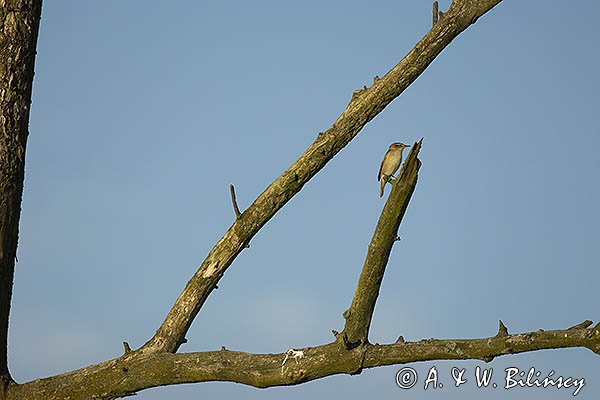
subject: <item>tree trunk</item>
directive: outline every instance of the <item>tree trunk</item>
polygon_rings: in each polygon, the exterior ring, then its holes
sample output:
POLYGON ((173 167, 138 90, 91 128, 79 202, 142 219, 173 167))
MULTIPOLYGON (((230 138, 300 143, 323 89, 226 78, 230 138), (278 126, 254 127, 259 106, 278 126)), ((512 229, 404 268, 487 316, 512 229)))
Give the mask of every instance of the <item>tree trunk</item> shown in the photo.
POLYGON ((37 40, 42 0, 0 0, 0 398, 4 396, 6 388, 12 381, 8 367, 8 325, 18 238, 18 231, 24 176, 26 143, 28 135, 28 127, 37 40))

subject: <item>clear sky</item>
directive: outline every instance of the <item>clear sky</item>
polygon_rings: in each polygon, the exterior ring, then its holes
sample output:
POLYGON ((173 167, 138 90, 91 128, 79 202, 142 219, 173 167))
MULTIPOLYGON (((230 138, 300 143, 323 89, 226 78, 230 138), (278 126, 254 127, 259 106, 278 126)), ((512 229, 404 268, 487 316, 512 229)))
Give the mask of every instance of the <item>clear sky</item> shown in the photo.
MULTIPOLYGON (((37 56, 19 247, 10 328, 10 360, 13 376, 20 382, 76 369, 120 355, 123 340, 138 348, 154 333, 183 287, 213 245, 234 220, 228 186, 234 182, 242 210, 339 116, 354 91, 393 67, 431 26, 431 1, 176 2, 118 1, 60 1, 44 3, 37 56)), ((226 348, 251 352, 278 352, 332 341, 331 329, 341 329, 383 201, 378 196, 377 169, 388 144, 396 141, 413 142, 424 136, 420 178, 389 261, 371 331, 371 342, 392 342, 401 334, 407 339, 492 337, 501 318, 512 332, 561 329, 588 319, 598 321, 600 167, 598 109, 600 85, 597 22, 600 6, 596 1, 560 2, 506 0, 458 37, 412 85, 374 120, 262 229, 225 275, 194 322, 181 352, 226 348)), ((233 383, 206 383, 141 391, 137 399, 302 399, 312 397, 459 399, 484 395, 492 399, 564 399, 572 397, 572 389, 476 389, 473 381, 454 389, 449 378, 451 366, 466 368, 470 379, 477 365, 494 368, 498 383, 508 365, 587 380, 577 399, 600 397, 600 357, 585 349, 565 349, 498 358, 488 365, 480 362, 430 362, 411 365, 421 376, 436 365, 445 388, 424 391, 421 384, 407 392, 394 385, 397 366, 368 370, 359 376, 337 376, 293 387, 261 390, 233 383)))

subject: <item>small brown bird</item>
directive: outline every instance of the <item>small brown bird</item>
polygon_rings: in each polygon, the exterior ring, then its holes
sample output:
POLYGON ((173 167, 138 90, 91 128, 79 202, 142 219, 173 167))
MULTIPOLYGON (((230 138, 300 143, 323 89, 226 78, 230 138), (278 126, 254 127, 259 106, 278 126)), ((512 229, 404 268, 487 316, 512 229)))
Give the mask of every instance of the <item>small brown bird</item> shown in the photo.
POLYGON ((397 142, 390 145, 388 150, 384 156, 378 174, 378 180, 380 183, 380 197, 383 197, 384 191, 385 183, 390 181, 390 178, 394 178, 393 174, 397 171, 401 164, 402 160, 402 152, 404 148, 411 147, 403 143, 397 142))

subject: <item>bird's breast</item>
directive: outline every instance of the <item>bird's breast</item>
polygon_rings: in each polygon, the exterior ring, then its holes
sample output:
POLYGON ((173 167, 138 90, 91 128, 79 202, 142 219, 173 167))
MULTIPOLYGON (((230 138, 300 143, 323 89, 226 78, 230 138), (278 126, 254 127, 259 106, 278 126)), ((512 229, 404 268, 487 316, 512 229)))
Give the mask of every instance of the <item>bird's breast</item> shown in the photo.
POLYGON ((392 151, 387 153, 383 162, 382 167, 382 173, 388 176, 393 174, 398 168, 401 162, 402 154, 400 151, 392 151))

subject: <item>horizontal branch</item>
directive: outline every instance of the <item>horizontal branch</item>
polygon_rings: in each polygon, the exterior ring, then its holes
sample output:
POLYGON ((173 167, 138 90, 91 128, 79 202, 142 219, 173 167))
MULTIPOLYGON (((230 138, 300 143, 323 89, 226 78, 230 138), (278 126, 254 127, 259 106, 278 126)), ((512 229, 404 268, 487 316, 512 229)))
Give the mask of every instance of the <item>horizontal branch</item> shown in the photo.
POLYGON ((141 349, 145 353, 166 351, 175 352, 184 341, 187 332, 198 312, 229 266, 255 235, 294 195, 360 132, 362 128, 408 87, 418 77, 452 40, 502 0, 454 0, 447 12, 400 62, 381 78, 376 80, 371 87, 355 92, 347 107, 328 130, 319 134, 315 140, 297 160, 261 193, 215 245, 185 287, 156 333, 141 349))
POLYGON ((227 350, 179 354, 165 353, 145 354, 133 352, 113 360, 72 372, 11 387, 8 400, 51 400, 68 398, 75 399, 112 399, 129 395, 141 390, 158 386, 211 381, 230 381, 261 388, 298 384, 336 374, 357 374, 366 368, 423 361, 479 359, 488 362, 498 356, 547 349, 574 347, 585 347, 600 355, 600 323, 592 328, 580 328, 580 324, 565 330, 543 331, 515 334, 499 333, 492 337, 477 339, 448 339, 444 340, 428 339, 415 342, 399 341, 393 344, 365 344, 349 350, 339 341, 315 347, 291 349, 284 353, 274 354, 254 354, 227 350))

